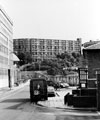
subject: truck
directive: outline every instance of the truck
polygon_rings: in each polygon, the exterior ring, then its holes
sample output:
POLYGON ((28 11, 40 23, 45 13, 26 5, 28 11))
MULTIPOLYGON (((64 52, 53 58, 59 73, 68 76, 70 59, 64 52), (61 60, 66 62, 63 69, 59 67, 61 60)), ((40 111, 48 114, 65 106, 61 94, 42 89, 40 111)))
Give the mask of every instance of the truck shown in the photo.
POLYGON ((47 100, 48 99, 47 90, 47 81, 43 78, 34 78, 30 80, 30 98, 31 102, 36 103, 39 101, 43 100, 47 100))

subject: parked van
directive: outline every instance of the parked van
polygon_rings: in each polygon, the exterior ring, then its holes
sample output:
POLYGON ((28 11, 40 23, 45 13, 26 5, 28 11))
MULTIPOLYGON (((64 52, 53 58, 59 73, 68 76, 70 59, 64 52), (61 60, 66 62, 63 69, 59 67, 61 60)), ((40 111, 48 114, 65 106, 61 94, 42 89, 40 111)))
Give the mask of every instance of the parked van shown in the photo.
POLYGON ((30 82, 30 98, 31 102, 35 102, 36 103, 41 100, 47 100, 48 99, 47 90, 47 81, 45 79, 41 78, 33 78, 35 79, 31 79, 30 82))

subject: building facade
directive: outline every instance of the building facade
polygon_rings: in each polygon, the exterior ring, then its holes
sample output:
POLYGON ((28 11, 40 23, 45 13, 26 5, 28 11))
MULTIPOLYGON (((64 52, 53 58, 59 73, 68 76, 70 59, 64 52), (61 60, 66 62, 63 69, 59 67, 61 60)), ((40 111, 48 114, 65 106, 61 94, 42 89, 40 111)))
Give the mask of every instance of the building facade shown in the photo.
POLYGON ((100 42, 96 43, 98 44, 94 44, 83 49, 83 53, 86 63, 86 64, 88 67, 88 77, 91 78, 96 78, 96 69, 99 69, 100 67, 100 55, 99 57, 100 53, 100 42))
POLYGON ((11 84, 13 84, 13 53, 12 55, 13 51, 13 37, 12 39, 13 34, 13 30, 12 28, 13 24, 9 17, 0 5, 0 88, 3 87, 7 87, 11 84))
POLYGON ((14 51, 17 52, 27 52, 31 53, 32 56, 35 61, 37 61, 39 59, 55 59, 55 54, 67 52, 66 51, 69 53, 76 52, 76 53, 80 53, 81 49, 81 38, 79 38, 76 40, 65 40, 49 39, 42 39, 32 38, 30 39, 15 39, 13 40, 14 44, 14 51))
POLYGON ((92 45, 96 44, 100 42, 100 40, 95 41, 91 40, 87 42, 86 42, 82 45, 85 47, 83 48, 88 47, 91 45, 92 45))

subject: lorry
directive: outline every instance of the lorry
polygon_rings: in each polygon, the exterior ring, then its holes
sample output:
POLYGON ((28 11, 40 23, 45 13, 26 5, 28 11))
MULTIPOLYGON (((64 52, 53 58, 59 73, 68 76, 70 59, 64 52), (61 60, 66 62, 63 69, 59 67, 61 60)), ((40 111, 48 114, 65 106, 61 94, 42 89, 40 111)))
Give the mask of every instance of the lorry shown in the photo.
POLYGON ((47 100, 48 99, 47 90, 47 81, 43 78, 34 78, 30 80, 30 98, 31 102, 36 103, 39 101, 43 100, 47 100))

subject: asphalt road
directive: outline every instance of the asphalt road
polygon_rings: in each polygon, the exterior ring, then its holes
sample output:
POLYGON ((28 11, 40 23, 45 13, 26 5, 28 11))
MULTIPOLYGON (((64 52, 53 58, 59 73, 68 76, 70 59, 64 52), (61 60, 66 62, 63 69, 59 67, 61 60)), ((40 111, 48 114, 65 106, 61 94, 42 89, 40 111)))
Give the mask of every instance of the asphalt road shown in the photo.
POLYGON ((100 116, 98 114, 92 113, 90 111, 90 113, 79 111, 74 111, 58 109, 46 107, 41 106, 30 103, 29 87, 28 85, 22 88, 23 89, 18 90, 13 93, 9 93, 12 95, 10 95, 4 100, 0 102, 0 120, 100 120, 100 116))

